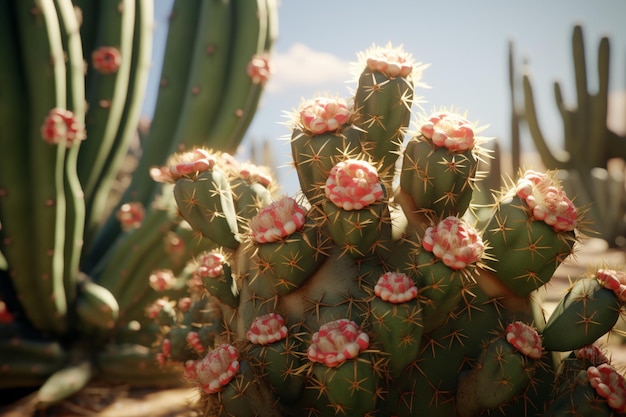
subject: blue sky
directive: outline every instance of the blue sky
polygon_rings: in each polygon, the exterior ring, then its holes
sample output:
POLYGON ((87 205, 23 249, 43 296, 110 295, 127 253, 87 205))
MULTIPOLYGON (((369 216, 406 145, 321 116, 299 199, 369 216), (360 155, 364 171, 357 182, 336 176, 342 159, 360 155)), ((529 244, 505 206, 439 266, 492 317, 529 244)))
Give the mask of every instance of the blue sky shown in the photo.
MULTIPOLYGON (((279 0, 279 36, 273 55, 273 76, 261 101, 259 110, 248 132, 244 145, 252 138, 256 141, 269 140, 275 143, 275 154, 278 166, 290 162, 289 147, 277 139, 288 134, 283 114, 296 108, 303 99, 326 93, 342 96, 348 96, 349 64, 356 60, 356 53, 373 45, 400 44, 420 62, 431 64, 424 72, 422 80, 432 88, 416 92, 427 101, 423 106, 427 111, 444 106, 466 111, 469 119, 489 126, 483 135, 497 137, 505 147, 510 139, 510 114, 507 61, 509 40, 514 41, 517 66, 521 71, 523 60, 527 60, 533 81, 541 125, 555 147, 561 147, 561 122, 554 103, 553 81, 561 80, 566 101, 573 104, 575 98, 571 44, 572 29, 577 22, 583 25, 591 89, 596 83, 595 63, 599 39, 606 34, 611 38, 611 88, 616 96, 626 97, 626 0, 527 0, 523 1, 489 0, 472 1, 464 0, 435 1, 407 0, 372 1, 368 0, 279 0)), ((285 192, 292 193, 297 189, 288 168, 279 168, 278 175, 285 192)), ((156 0, 157 21, 165 22, 171 0, 156 0)), ((157 25, 156 55, 164 37, 164 24, 157 25)), ((626 104, 618 110, 622 120, 626 120, 626 104)), ((149 95, 146 108, 148 113, 152 99, 149 95)), ((527 139, 524 147, 533 148, 527 139)), ((156 75, 150 85, 156 85, 156 75)))

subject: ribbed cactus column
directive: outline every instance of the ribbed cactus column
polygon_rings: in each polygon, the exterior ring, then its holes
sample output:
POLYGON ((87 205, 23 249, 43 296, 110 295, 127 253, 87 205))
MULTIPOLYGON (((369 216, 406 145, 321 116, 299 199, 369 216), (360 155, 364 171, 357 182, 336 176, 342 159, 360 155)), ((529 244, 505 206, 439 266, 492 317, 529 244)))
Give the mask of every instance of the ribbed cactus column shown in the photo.
POLYGON ((619 295, 622 290, 620 282, 625 282, 625 274, 620 271, 600 269, 596 273, 595 277, 578 279, 569 289, 550 316, 542 333, 546 348, 556 351, 567 351, 581 348, 590 344, 609 331, 615 324, 619 318, 624 299, 619 295))
POLYGON ((416 210, 430 216, 462 216, 468 208, 471 200, 477 173, 478 161, 481 155, 480 138, 475 136, 475 127, 460 115, 449 112, 441 112, 431 115, 420 127, 419 134, 411 139, 407 144, 403 160, 400 181, 401 190, 411 196, 416 210))
POLYGON ((248 331, 246 337, 252 344, 249 351, 249 355, 257 360, 262 372, 271 383, 272 390, 286 403, 291 403, 299 398, 304 387, 305 377, 299 370, 303 363, 301 352, 302 344, 295 334, 290 334, 282 317, 274 312, 255 318, 248 331))
POLYGON ((357 113, 354 123, 356 127, 367 134, 360 136, 362 151, 380 164, 377 168, 385 184, 389 184, 395 173, 394 168, 411 116, 411 108, 414 98, 414 89, 421 76, 422 66, 414 62, 411 56, 401 48, 393 48, 389 46, 384 48, 373 47, 360 56, 363 69, 358 78, 358 84, 354 100, 355 109, 357 113))
POLYGON ((313 404, 304 404, 305 407, 317 408, 321 412, 327 412, 327 408, 344 414, 363 415, 373 412, 376 408, 377 398, 371 394, 377 389, 378 377, 373 368, 372 357, 364 351, 369 347, 369 336, 359 328, 355 322, 345 319, 340 319, 323 325, 313 334, 311 342, 307 350, 308 359, 312 362, 312 376, 305 389, 313 391, 313 397, 318 396, 313 404))
POLYGON ((418 289, 413 281, 405 273, 387 272, 380 277, 374 289, 376 295, 370 302, 371 308, 369 314, 370 324, 376 335, 376 340, 382 344, 382 350, 389 353, 389 362, 390 374, 394 377, 398 377, 406 366, 416 358, 419 352, 423 330, 422 310, 418 300, 418 289))
POLYGON ((325 188, 326 199, 323 204, 325 222, 332 238, 337 246, 341 248, 342 252, 352 257, 362 257, 372 255, 377 246, 389 237, 389 227, 384 227, 390 216, 387 204, 384 200, 385 192, 375 168, 366 162, 360 160, 348 159, 339 163, 332 168, 326 181, 325 188))
POLYGON ((530 382, 536 364, 535 360, 540 358, 542 354, 541 340, 535 329, 521 322, 515 322, 506 326, 504 338, 500 337, 490 341, 479 358, 477 366, 470 372, 460 376, 456 396, 457 414, 463 417, 478 415, 483 409, 492 409, 511 399, 530 382))
POLYGON ((575 229, 578 221, 578 214, 572 202, 565 194, 552 174, 532 171, 526 171, 517 184, 501 197, 496 206, 492 216, 484 230, 484 237, 490 248, 485 263, 493 269, 500 280, 517 295, 526 296, 549 281, 557 267, 571 252, 576 239, 575 229))
POLYGON ((454 216, 449 216, 444 219, 434 226, 427 228, 422 243, 422 250, 417 256, 418 274, 417 281, 423 306, 424 331, 428 332, 439 326, 449 318, 449 314, 461 300, 466 283, 474 279, 473 275, 477 273, 475 265, 481 261, 484 251, 484 244, 478 232, 465 221, 454 216))
MULTIPOLYGON (((115 200, 128 178, 126 159, 131 139, 135 138, 150 67, 154 16, 154 0, 99 2, 76 0, 6 1, 0 7, 0 60, 4 63, 0 76, 0 303, 0 378, 6 388, 42 386, 38 393, 39 407, 48 407, 81 390, 94 376, 109 382, 159 386, 180 384, 180 370, 171 366, 153 367, 162 333, 160 326, 172 327, 171 340, 192 350, 214 342, 215 318, 196 313, 197 322, 185 324, 184 332, 174 325, 180 316, 167 301, 185 296, 192 277, 186 266, 197 254, 222 246, 224 255, 240 247, 240 231, 261 207, 274 199, 268 175, 249 164, 241 165, 223 154, 208 159, 202 145, 235 151, 251 121, 271 71, 269 53, 276 38, 277 6, 274 0, 232 1, 175 1, 154 127, 148 141, 140 140, 140 162, 120 203, 115 200), (189 152, 170 170, 150 169, 161 162, 180 145, 189 152), (179 200, 188 202, 182 220, 175 205, 173 189, 179 200), (210 229, 204 216, 211 210, 219 217, 210 229), (203 227, 206 237, 191 229, 203 227), (156 185, 151 174, 165 183, 156 185)), ((233 289, 230 300, 211 283, 206 284, 234 309, 237 304, 237 272, 229 276, 233 289)))
POLYGON ((293 117, 293 124, 291 140, 291 146, 295 166, 301 186, 302 191, 312 205, 323 201, 324 191, 323 187, 331 170, 337 163, 353 154, 358 154, 360 149, 358 141, 354 141, 352 124, 353 110, 346 100, 338 98, 318 97, 301 103, 298 113, 293 117))

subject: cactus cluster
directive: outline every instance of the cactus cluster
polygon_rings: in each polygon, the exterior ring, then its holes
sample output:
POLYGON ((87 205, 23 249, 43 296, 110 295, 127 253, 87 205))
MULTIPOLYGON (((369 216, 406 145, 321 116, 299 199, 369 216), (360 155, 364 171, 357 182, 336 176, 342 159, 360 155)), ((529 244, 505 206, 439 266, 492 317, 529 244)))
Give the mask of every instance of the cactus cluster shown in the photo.
POLYGON ((159 360, 162 364, 178 363, 201 394, 202 413, 213 416, 480 416, 615 416, 624 413, 626 402, 625 380, 598 347, 597 340, 611 330, 621 314, 626 286, 626 273, 605 267, 583 277, 572 277, 572 285, 550 316, 543 311, 538 294, 584 236, 583 214, 561 188, 553 172, 525 171, 496 193, 488 216, 476 218, 471 200, 484 173, 478 171, 479 162, 488 157, 479 129, 462 114, 444 109, 426 115, 413 107, 424 67, 400 47, 386 46, 360 53, 355 95, 347 99, 327 95, 305 100, 293 114, 289 141, 302 192, 292 197, 280 194, 269 178, 249 165, 235 162, 227 154, 200 149, 174 154, 154 177, 170 186, 181 216, 216 247, 195 258, 180 275, 191 284, 188 297, 159 300, 154 317, 163 330, 159 360), (416 114, 416 128, 408 125, 416 114))
MULTIPOLYGON (((171 152, 201 145, 234 152, 251 121, 269 73, 269 55, 277 34, 277 4, 272 0, 175 0, 170 18, 154 121, 142 144, 140 159, 124 195, 111 213, 113 188, 121 171, 129 171, 124 162, 137 129, 151 65, 154 18, 154 0, 7 0, 0 3, 0 200, 0 390, 38 386, 38 403, 43 407, 74 394, 93 378, 129 384, 162 386, 181 383, 179 369, 155 367, 154 342, 161 332, 144 310, 164 294, 186 294, 186 284, 175 278, 190 258, 214 245, 199 241, 195 233, 179 219, 171 192, 162 197, 150 174, 150 168, 164 163, 171 152)), ((5 403, 11 396, 0 394, 5 403)))

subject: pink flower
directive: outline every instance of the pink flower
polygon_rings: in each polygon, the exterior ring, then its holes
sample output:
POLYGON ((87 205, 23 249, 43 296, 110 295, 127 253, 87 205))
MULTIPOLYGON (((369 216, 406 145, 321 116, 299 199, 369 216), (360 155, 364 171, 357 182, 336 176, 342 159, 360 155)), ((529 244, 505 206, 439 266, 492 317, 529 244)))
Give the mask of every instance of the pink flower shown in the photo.
POLYGON ((254 241, 258 243, 265 243, 278 241, 292 234, 303 227, 306 220, 306 211, 301 207, 297 203, 293 198, 287 197, 282 198, 282 199, 262 208, 257 215, 250 219, 249 225, 254 241))
POLYGON ((247 67, 247 74, 251 79, 254 84, 259 84, 263 85, 270 78, 271 72, 269 61, 269 56, 266 54, 258 54, 253 56, 249 63, 247 67))
POLYGON ((162 269, 160 270, 156 270, 152 272, 149 278, 149 282, 152 289, 158 292, 167 290, 172 288, 176 284, 176 279, 171 270, 167 269, 162 269))
POLYGON ((335 131, 350 121, 352 114, 352 110, 344 99, 334 98, 336 99, 322 97, 318 97, 307 101, 301 105, 299 112, 300 116, 300 122, 304 129, 315 135, 335 131))
POLYGON ((146 313, 149 319, 156 319, 163 310, 168 307, 169 303, 169 301, 165 299, 158 299, 146 308, 146 313))
POLYGON ((587 376, 589 383, 601 397, 605 399, 610 407, 619 413, 626 412, 626 383, 624 377, 617 372, 613 367, 605 363, 597 366, 590 366, 587 370, 587 376))
POLYGON ((169 161, 167 166, 161 167, 151 167, 150 174, 153 180, 159 182, 172 183, 180 178, 211 170, 215 165, 217 160, 215 156, 205 149, 195 149, 191 151, 175 154, 169 161))
POLYGON ((251 183, 253 182, 257 182, 265 187, 269 187, 273 181, 273 180, 269 173, 263 169, 253 164, 247 163, 243 163, 239 168, 239 177, 251 183))
POLYGON ((380 48, 372 51, 370 55, 367 58, 367 67, 372 71, 377 71, 382 73, 388 77, 393 78, 398 76, 406 78, 413 72, 413 65, 409 56, 403 51, 399 49, 385 48, 380 48))
POLYGON ((198 332, 192 331, 191 331, 186 334, 186 340, 188 344, 195 352, 200 353, 200 354, 205 352, 206 348, 202 345, 198 332))
POLYGON ((116 216, 120 223, 122 230, 126 231, 139 228, 145 216, 145 210, 142 204, 138 202, 129 202, 131 203, 126 203, 121 206, 116 213, 116 216))
POLYGON ((341 319, 324 324, 320 327, 319 331, 314 333, 311 344, 307 351, 308 358, 313 362, 317 362, 322 363, 329 367, 337 367, 347 360, 357 357, 359 353, 369 347, 369 337, 365 332, 361 331, 358 325, 354 322, 347 319, 341 319))
POLYGON ((445 112, 434 113, 421 127, 420 131, 426 138, 431 139, 434 144, 439 147, 445 147, 451 151, 457 152, 461 152, 472 149, 475 143, 474 131, 471 124, 466 120, 457 114, 445 112))
POLYGON ((112 74, 116 72, 121 64, 122 60, 120 51, 116 48, 108 46, 104 46, 95 50, 92 54, 92 64, 94 68, 98 71, 103 74, 112 74))
POLYGON ((225 259, 221 253, 212 251, 214 252, 206 252, 202 254, 198 257, 198 266, 195 272, 196 276, 203 277, 215 278, 221 276, 223 272, 223 266, 225 259))
POLYGON ((427 228, 422 243, 422 247, 426 250, 432 253, 443 261, 445 265, 452 269, 459 270, 480 260, 484 251, 484 244, 480 236, 477 231, 463 220, 453 216, 449 216, 436 225, 427 228))
POLYGON ((541 357, 543 348, 541 340, 536 330, 530 326, 520 321, 516 321, 516 322, 509 324, 506 329, 506 340, 514 347, 523 354, 531 358, 538 359, 541 357))
POLYGON ((65 141, 66 147, 70 148, 75 141, 79 141, 85 139, 85 130, 83 124, 79 122, 77 117, 71 111, 60 108, 52 108, 46 117, 41 127, 41 133, 43 140, 50 144, 58 144, 65 141))
POLYGON ((526 202, 528 206, 532 211, 534 217, 553 227, 556 232, 566 232, 574 230, 577 224, 577 214, 575 206, 562 189, 555 179, 546 174, 531 170, 528 170, 518 181, 516 189, 517 195, 526 202))
POLYGON ((413 280, 410 279, 406 274, 397 272, 387 272, 380 277, 374 289, 376 295, 383 300, 393 303, 401 303, 409 301, 416 298, 418 294, 418 290, 413 280))
POLYGON ((605 355, 598 346, 592 344, 573 351, 576 358, 584 360, 596 366, 604 363, 608 363, 609 359, 605 355))
POLYGON ((191 307, 192 303, 192 301, 190 297, 184 297, 180 299, 179 299, 177 304, 178 308, 182 313, 186 313, 191 307))
POLYGON ((206 355, 203 359, 191 364, 188 375, 195 376, 198 383, 204 392, 209 394, 218 392, 232 380, 239 370, 239 352, 234 346, 227 344, 222 344, 217 347, 206 355))
POLYGON ((626 273, 622 271, 618 271, 609 269, 599 269, 596 273, 596 277, 601 285, 615 292, 615 293, 621 302, 626 302, 626 273))
POLYGON ((273 343, 283 339, 287 336, 288 332, 284 319, 279 314, 273 313, 269 313, 255 318, 251 326, 246 335, 247 338, 251 343, 259 345, 265 345, 273 343))
POLYGON ((325 186, 325 191, 326 197, 338 207, 347 210, 360 210, 382 199, 384 194, 382 186, 379 180, 377 171, 374 167, 365 161, 353 159, 348 159, 337 164, 331 170, 325 186))

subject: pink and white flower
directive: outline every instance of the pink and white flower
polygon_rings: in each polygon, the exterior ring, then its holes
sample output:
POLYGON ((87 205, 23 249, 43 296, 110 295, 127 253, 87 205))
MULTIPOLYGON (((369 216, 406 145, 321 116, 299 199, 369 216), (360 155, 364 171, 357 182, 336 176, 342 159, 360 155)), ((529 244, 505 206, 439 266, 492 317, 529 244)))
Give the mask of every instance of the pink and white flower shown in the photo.
POLYGON ((150 174, 153 180, 157 182, 169 183, 173 183, 180 178, 211 170, 215 165, 217 160, 216 156, 204 149, 197 148, 191 151, 175 154, 170 160, 166 166, 160 167, 151 167, 150 174))
POLYGON ((409 55, 400 48, 378 48, 373 50, 372 50, 366 59, 367 67, 372 71, 378 71, 390 78, 394 78, 399 76, 405 78, 409 76, 413 71, 413 64, 409 55))
POLYGON ((259 345, 267 345, 282 340, 287 336, 288 332, 284 319, 278 313, 270 313, 262 316, 256 317, 252 323, 250 328, 247 332, 246 337, 251 343, 259 345))
POLYGON ((202 253, 197 259, 198 265, 195 271, 195 275, 201 277, 216 278, 221 276, 223 272, 223 267, 225 260, 224 255, 215 251, 202 253))
POLYGON ((338 207, 347 210, 360 210, 382 199, 384 195, 383 189, 376 170, 373 166, 365 161, 353 159, 350 159, 337 163, 331 170, 325 185, 325 194, 328 199, 338 207))
POLYGON ((191 331, 186 334, 186 341, 191 348, 196 352, 200 354, 204 353, 206 349, 205 348, 202 344, 200 338, 199 333, 194 331, 191 331))
POLYGON ((626 302, 626 272, 609 269, 599 269, 596 273, 596 277, 601 285, 615 292, 615 293, 621 302, 626 302))
POLYGON ((480 260, 484 252, 485 246, 478 232, 465 221, 455 216, 449 216, 436 225, 427 228, 422 243, 422 247, 426 250, 432 253, 443 261, 445 265, 454 270, 459 270, 480 260))
POLYGON ((301 207, 297 203, 292 197, 285 197, 275 202, 262 208, 257 215, 250 219, 249 225, 254 241, 258 243, 265 243, 278 241, 294 233, 302 228, 306 221, 306 211, 301 207))
POLYGON ((269 173, 260 167, 253 164, 247 163, 242 163, 238 168, 239 177, 251 183, 257 182, 265 187, 269 187, 273 181, 273 179, 269 173))
POLYGON ((102 46, 94 51, 92 54, 92 65, 97 71, 103 74, 113 74, 118 71, 122 61, 122 56, 118 48, 107 46, 102 46))
POLYGON ((270 77, 271 71, 268 54, 255 54, 252 58, 248 64, 247 69, 247 73, 250 78, 254 84, 265 84, 270 77))
POLYGON ((195 377, 199 385, 204 392, 210 394, 221 391, 236 375, 240 368, 239 359, 239 352, 234 346, 227 344, 222 344, 211 351, 201 360, 193 362, 190 371, 186 374, 195 377))
POLYGON ((605 399, 610 407, 619 413, 626 413, 626 382, 623 376, 616 371, 611 365, 605 363, 597 366, 590 366, 587 370, 587 378, 590 384, 596 391, 599 396, 605 399))
POLYGON ((598 346, 593 344, 574 350, 573 352, 576 358, 583 360, 596 366, 605 363, 609 363, 609 359, 602 351, 598 346))
POLYGON ((376 295, 383 300, 393 303, 403 303, 416 298, 418 294, 418 290, 413 280, 409 278, 406 274, 398 272, 387 272, 380 277, 374 289, 376 295))
POLYGON ((346 361, 357 357, 359 353, 369 347, 369 337, 365 332, 361 331, 358 325, 353 321, 346 319, 340 319, 325 324, 320 327, 319 331, 314 333, 311 344, 307 351, 308 358, 313 362, 317 362, 322 363, 329 367, 337 367, 346 361))
POLYGON ((516 189, 517 195, 526 202, 528 206, 532 211, 533 216, 538 220, 542 221, 551 226, 558 232, 567 232, 572 231, 576 228, 577 222, 577 214, 576 209, 573 203, 566 195, 562 188, 554 178, 547 174, 531 170, 528 170, 518 181, 516 189))
POLYGON ((431 140, 437 147, 445 147, 451 151, 456 152, 461 152, 473 149, 476 141, 473 128, 469 121, 457 114, 446 112, 438 112, 430 116, 427 122, 423 123, 419 131, 427 138, 431 140))
POLYGON ((352 110, 345 99, 337 98, 318 97, 307 101, 302 104, 299 109, 300 123, 305 130, 317 135, 327 132, 334 132, 343 125, 349 122, 352 116, 352 110))
POLYGON ((139 228, 145 216, 145 210, 143 204, 136 202, 131 202, 123 204, 116 213, 116 216, 120 223, 122 230, 126 231, 139 228))
POLYGON ((171 270, 167 269, 154 270, 149 277, 149 283, 152 289, 158 292, 165 291, 172 288, 176 282, 176 278, 171 270))
POLYGON ((506 329, 506 340, 521 353, 533 359, 538 359, 541 357, 543 348, 541 339, 539 336, 537 331, 532 327, 520 321, 516 321, 508 325, 506 329))
POLYGON ((52 108, 46 117, 41 127, 41 134, 44 141, 50 144, 58 144, 64 141, 67 148, 71 147, 75 141, 79 141, 85 139, 85 129, 82 123, 78 119, 74 113, 66 109, 58 108, 52 108))

